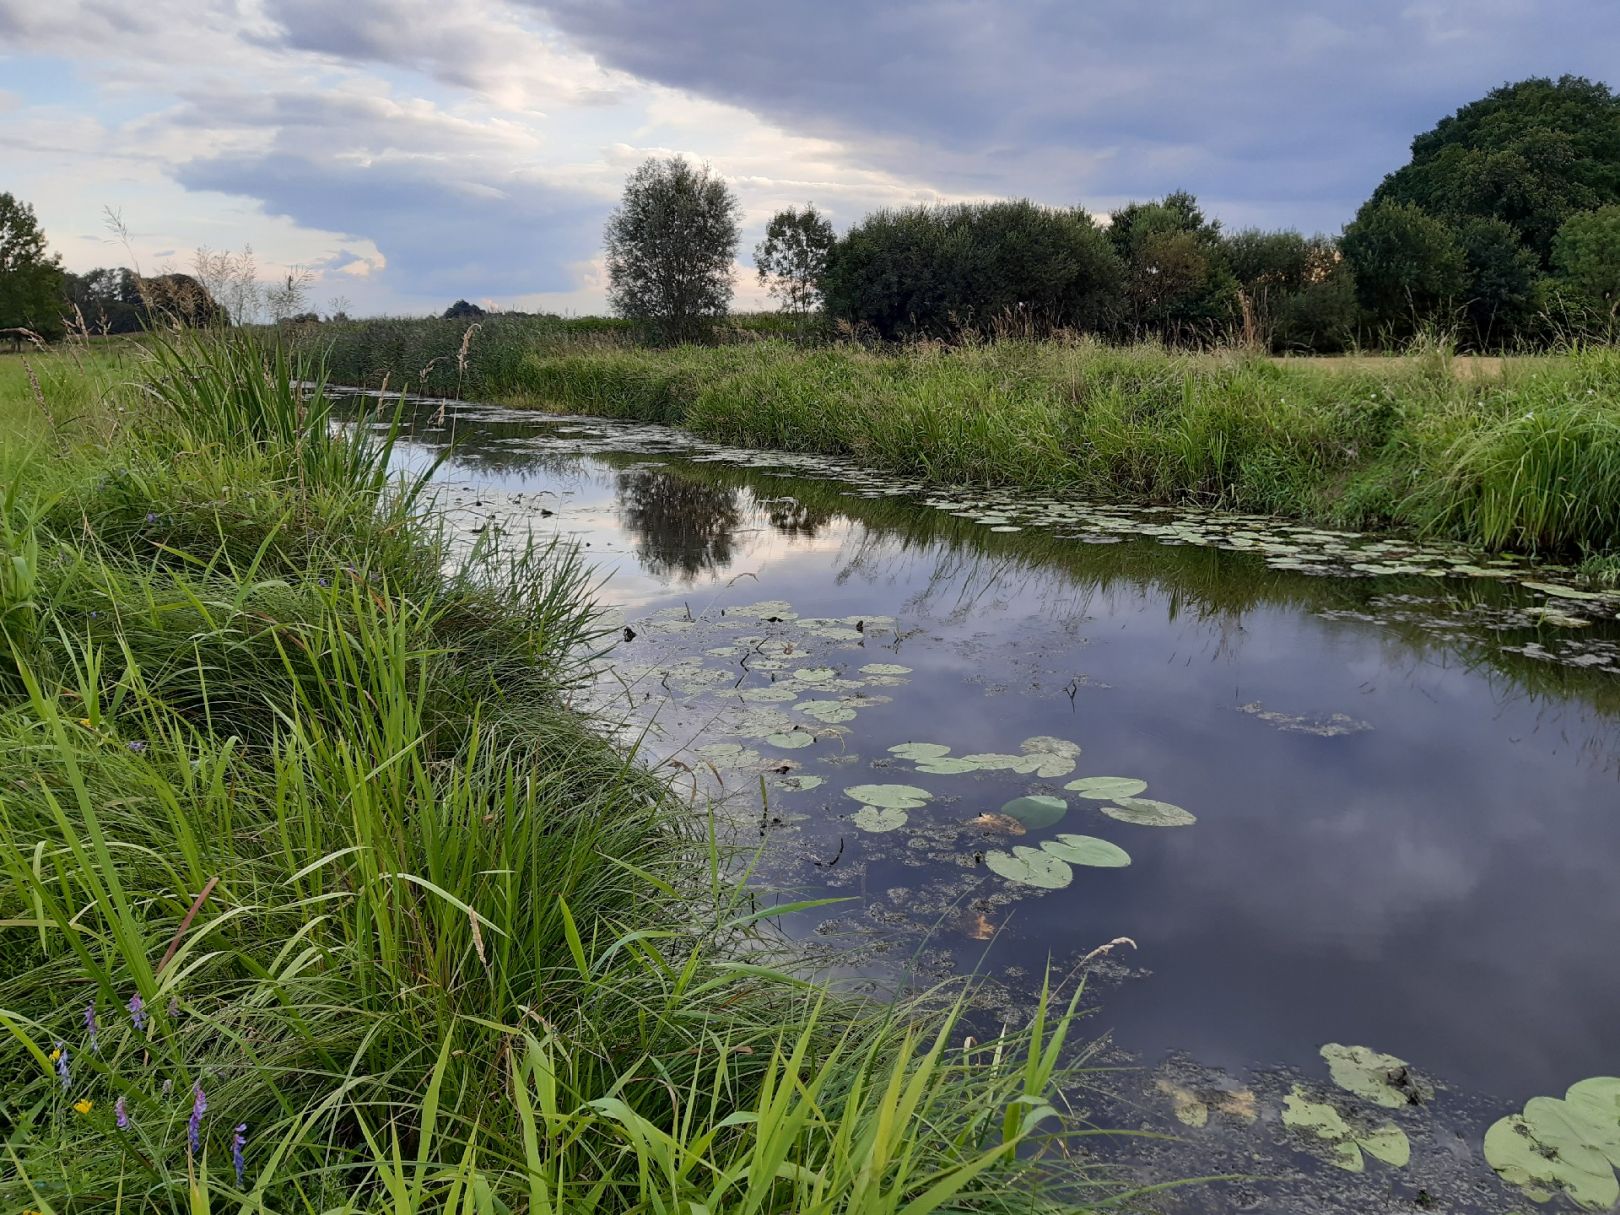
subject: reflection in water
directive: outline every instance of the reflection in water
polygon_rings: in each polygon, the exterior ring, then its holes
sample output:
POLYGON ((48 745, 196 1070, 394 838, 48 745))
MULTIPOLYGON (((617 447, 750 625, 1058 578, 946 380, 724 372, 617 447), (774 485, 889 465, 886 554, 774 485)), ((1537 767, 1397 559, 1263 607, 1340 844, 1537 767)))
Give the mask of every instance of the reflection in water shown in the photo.
POLYGON ((623 524, 635 537, 637 555, 650 573, 673 576, 690 585, 699 575, 724 567, 732 560, 736 531, 741 518, 737 491, 730 487, 708 485, 672 475, 663 468, 634 468, 617 474, 618 508, 623 524))
POLYGON ((772 527, 785 536, 812 538, 835 516, 832 511, 818 508, 791 495, 783 495, 778 497, 759 499, 759 503, 765 510, 766 518, 772 527))

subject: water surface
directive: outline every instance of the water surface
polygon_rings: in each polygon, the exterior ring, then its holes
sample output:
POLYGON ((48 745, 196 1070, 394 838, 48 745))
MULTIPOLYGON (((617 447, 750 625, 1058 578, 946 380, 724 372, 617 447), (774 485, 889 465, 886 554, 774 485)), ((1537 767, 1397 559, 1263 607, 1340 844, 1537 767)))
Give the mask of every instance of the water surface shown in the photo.
MULTIPOLYGON (((1520 585, 1539 577, 1474 555, 1413 554, 1398 546, 1319 564, 1301 530, 1220 521, 1221 547, 1186 516, 1061 504, 1036 527, 1009 502, 942 496, 825 464, 711 449, 672 430, 437 404, 424 410, 404 461, 425 462, 456 441, 438 476, 440 500, 462 536, 565 536, 580 543, 603 579, 600 595, 629 630, 590 706, 628 720, 647 757, 714 795, 761 839, 760 880, 788 897, 841 896, 851 901, 790 918, 788 930, 850 972, 911 984, 976 971, 1017 1004, 1049 965, 1067 982, 1085 973, 1096 1011, 1088 1026, 1130 1070, 1113 1093, 1133 1125, 1184 1131, 1187 1148, 1125 1151, 1151 1171, 1299 1171, 1294 1179, 1239 1186, 1210 1208, 1409 1210, 1421 1191, 1447 1209, 1514 1210, 1525 1202, 1484 1167, 1479 1136, 1490 1122, 1582 1078, 1620 1071, 1620 882, 1620 634, 1612 602, 1577 601, 1520 585), (1413 1143, 1410 1167, 1325 1174, 1277 1122, 1278 1103, 1294 1082, 1341 1100, 1317 1051, 1328 1042, 1366 1045, 1409 1061, 1437 1096, 1396 1116, 1413 1143), (1102 837, 1129 852, 1128 868, 1075 867, 1067 888, 1036 890, 992 873, 985 854, 1036 845, 1063 832, 1102 837), (1021 754, 1040 737, 1078 745, 1072 772, 920 774, 889 748, 924 741, 965 754, 1021 754), (1186 808, 1198 821, 1170 829, 1119 821, 1064 786, 1100 774, 1146 781, 1144 796, 1186 808), (913 785, 931 797, 893 831, 864 830, 848 786, 913 785), (1254 1093, 1254 1117, 1217 1110, 1194 1131, 1169 1120, 1175 1091, 1254 1093), (976 820, 1027 794, 1064 799, 1062 820, 1015 836, 976 820), (1135 943, 1079 964, 1096 947, 1123 936, 1135 943)), ((1165 1202, 1190 1211, 1213 1201, 1190 1193, 1165 1202)))

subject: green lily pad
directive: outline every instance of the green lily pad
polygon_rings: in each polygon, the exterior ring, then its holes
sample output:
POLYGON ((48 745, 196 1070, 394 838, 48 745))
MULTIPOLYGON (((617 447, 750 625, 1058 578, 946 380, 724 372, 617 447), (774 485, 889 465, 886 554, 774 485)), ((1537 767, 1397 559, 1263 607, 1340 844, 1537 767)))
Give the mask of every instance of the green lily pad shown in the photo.
POLYGON ((1394 1167, 1404 1167, 1410 1161, 1410 1142, 1406 1134, 1393 1123, 1386 1123, 1358 1137, 1355 1142, 1361 1150, 1394 1167))
POLYGON ((913 669, 904 665, 885 663, 871 663, 861 666, 860 671, 865 674, 879 676, 900 676, 913 673, 913 669))
POLYGON ((1296 1084, 1285 1099, 1282 1121, 1285 1126, 1321 1141, 1330 1149, 1329 1162, 1352 1173, 1365 1171, 1364 1152, 1395 1167, 1404 1167, 1410 1160, 1410 1143, 1405 1133, 1391 1121, 1363 1132, 1351 1126, 1331 1103, 1316 1100, 1300 1085, 1296 1084))
POLYGON ((794 678, 803 683, 819 683, 834 679, 838 673, 832 668, 819 667, 821 668, 804 668, 796 669, 793 673, 794 678))
POLYGON ((1044 889, 1059 889, 1068 886, 1072 880, 1072 869, 1068 864, 1038 848, 1017 845, 1011 853, 995 850, 984 853, 986 865, 999 876, 1016 883, 1044 889))
POLYGON ((889 752, 900 758, 919 761, 936 759, 947 755, 952 748, 942 744, 912 742, 889 747, 889 752))
POLYGON ((1565 1100, 1568 1116, 1582 1128, 1584 1141, 1603 1152, 1613 1166, 1620 1169, 1620 1077, 1594 1077, 1576 1083, 1567 1090, 1565 1100))
POLYGON ((826 724, 836 724, 854 719, 857 714, 855 709, 839 701, 825 700, 812 700, 802 702, 795 706, 796 710, 826 724))
POLYGON ((1042 757, 1037 755, 1015 755, 1000 753, 975 753, 961 757, 982 770, 1006 770, 1025 775, 1032 774, 1041 765, 1042 757))
POLYGON ((1196 820, 1195 816, 1180 807, 1157 800, 1127 797, 1117 799, 1117 804, 1100 807, 1103 813, 1118 820, 1138 825, 1156 827, 1179 827, 1193 824, 1196 820))
POLYGON ((866 806, 899 809, 916 809, 926 804, 933 797, 928 791, 906 784, 863 784, 847 787, 844 794, 866 806))
POLYGON ((1065 800, 1054 796, 1034 795, 1011 800, 1001 807, 1001 812, 1021 822, 1030 830, 1040 830, 1053 825, 1063 818, 1068 808, 1065 800))
POLYGON ((1065 861, 1075 865, 1094 867, 1115 868, 1128 866, 1131 862, 1129 854, 1123 849, 1109 841, 1087 835, 1073 834, 1061 834, 1053 840, 1044 841, 1041 846, 1045 850, 1065 861))
POLYGON ((774 733, 767 735, 764 741, 776 747, 787 749, 798 749, 811 745, 814 741, 814 735, 807 731, 799 730, 774 733))
POLYGON ((1620 1200, 1620 1185, 1606 1157, 1576 1140, 1562 1141, 1564 1119, 1553 1119, 1547 1110, 1541 1110, 1542 1118, 1533 1124, 1528 1116, 1511 1115, 1490 1126, 1484 1138, 1484 1151, 1487 1162, 1507 1183, 1522 1187, 1533 1200, 1545 1201, 1557 1192, 1565 1192, 1577 1205, 1594 1210, 1606 1210, 1620 1200))
POLYGON ((815 789, 825 782, 825 778, 817 775, 801 774, 794 774, 781 777, 775 783, 782 788, 795 791, 806 791, 815 789))
POLYGON ((1320 1048, 1320 1054, 1328 1064, 1332 1078, 1338 1086, 1375 1104, 1389 1108, 1400 1108, 1421 1102, 1427 1094, 1419 1090, 1406 1062, 1394 1056, 1378 1052, 1364 1046, 1351 1046, 1329 1043, 1320 1048))
POLYGON ((1112 800, 1124 797, 1134 797, 1147 789, 1147 782, 1133 778, 1100 776, 1083 778, 1068 783, 1064 788, 1082 797, 1093 800, 1112 800))
POLYGON ((1302 1086, 1295 1084, 1285 1100, 1281 1120, 1285 1126, 1323 1139, 1341 1140, 1351 1137, 1351 1128, 1331 1104, 1314 1100, 1302 1086))
POLYGON ((767 686, 745 690, 739 694, 744 701, 756 703, 784 703, 798 699, 798 692, 790 688, 775 686, 767 686))
POLYGON ((1528 589, 1535 590, 1554 597, 1585 602, 1601 602, 1607 597, 1599 592, 1582 591, 1575 588, 1536 581, 1525 581, 1520 584, 1528 589))
POLYGON ((863 806, 853 817, 854 824, 861 829, 873 833, 883 833, 893 831, 905 826, 908 820, 908 815, 905 809, 891 807, 863 806))
POLYGON ((978 770, 978 765, 967 759, 946 756, 933 759, 919 760, 916 764, 916 771, 920 773, 944 775, 965 773, 978 770))

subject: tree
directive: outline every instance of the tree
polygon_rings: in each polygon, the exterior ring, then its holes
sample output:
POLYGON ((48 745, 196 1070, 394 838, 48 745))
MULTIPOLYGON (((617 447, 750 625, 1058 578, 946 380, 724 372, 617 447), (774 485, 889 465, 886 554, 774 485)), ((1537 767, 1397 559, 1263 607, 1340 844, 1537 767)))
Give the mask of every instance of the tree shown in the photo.
POLYGON ((1466 256, 1450 226, 1412 204, 1377 200, 1366 203, 1342 236, 1341 248, 1355 275, 1357 295, 1371 325, 1393 337, 1408 336, 1423 325, 1442 320, 1467 286, 1466 256))
POLYGON ((1193 194, 1180 190, 1156 202, 1128 204, 1114 213, 1107 233, 1125 266, 1127 297, 1132 327, 1137 334, 1152 332, 1174 341, 1213 336, 1214 329, 1230 320, 1236 311, 1236 282, 1226 262, 1218 222, 1206 219, 1193 194))
POLYGON ((464 299, 459 299, 442 313, 442 319, 449 320, 456 320, 460 319, 475 320, 483 318, 486 314, 484 309, 464 299))
POLYGON ((1471 344, 1481 348, 1497 348, 1526 334, 1536 314, 1536 291, 1541 269, 1535 253, 1524 244, 1517 230, 1503 220, 1472 218, 1461 223, 1455 231, 1466 269, 1465 310, 1469 323, 1471 344))
POLYGON ((834 245, 823 280, 829 314, 890 338, 917 336, 951 337, 968 330, 987 330, 1013 321, 1024 331, 1066 328, 1093 331, 1112 325, 1118 313, 1122 287, 1121 268, 1107 238, 1083 210, 1051 208, 1022 201, 884 210, 870 214, 834 245))
POLYGON ((1512 225, 1545 266, 1558 228, 1571 214, 1620 202, 1620 97, 1603 84, 1567 75, 1559 80, 1535 78, 1504 86, 1462 108, 1413 140, 1410 163, 1386 177, 1373 196, 1373 202, 1404 202, 1456 223, 1472 218, 1497 219, 1512 225))
MULTIPOLYGON (((48 340, 62 335, 63 271, 58 257, 47 253, 45 236, 39 227, 33 209, 9 193, 0 193, 0 333, 10 330, 26 330, 48 340)), ((7 334, 15 345, 20 344, 24 334, 14 332, 7 334)))
POLYGON ((1298 232, 1247 229, 1222 236, 1224 258, 1242 294, 1243 319, 1263 345, 1273 349, 1316 348, 1343 349, 1356 325, 1353 280, 1345 266, 1335 241, 1322 235, 1307 237, 1298 232))
POLYGON ((725 315, 733 293, 733 268, 739 236, 740 206, 727 184, 706 166, 696 167, 678 155, 668 159, 648 159, 628 179, 621 202, 606 224, 605 237, 610 302, 619 315, 648 324, 667 341, 690 341, 702 335, 711 319, 725 315))
POLYGON ((80 320, 90 332, 100 334, 125 334, 138 332, 145 328, 145 318, 137 278, 128 268, 97 268, 82 274, 65 273, 63 283, 68 312, 77 324, 80 320))
POLYGON ((781 302, 784 310, 803 316, 819 307, 822 300, 821 283, 835 238, 831 224, 810 203, 802 210, 789 208, 777 213, 768 224, 765 239, 756 246, 755 257, 760 282, 766 285, 770 295, 781 302))
POLYGON ((1556 287, 1567 293, 1578 306, 1607 319, 1611 324, 1620 313, 1620 205, 1611 205, 1571 217, 1561 227, 1553 242, 1552 259, 1556 287))

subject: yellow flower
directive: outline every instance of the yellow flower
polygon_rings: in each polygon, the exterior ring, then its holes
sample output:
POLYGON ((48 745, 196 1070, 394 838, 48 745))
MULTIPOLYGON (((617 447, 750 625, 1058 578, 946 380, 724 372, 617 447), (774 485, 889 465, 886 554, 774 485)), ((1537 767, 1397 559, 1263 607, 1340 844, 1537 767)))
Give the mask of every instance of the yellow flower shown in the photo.
POLYGON ((54 1049, 49 1056, 49 1060, 54 1063, 58 1061, 61 1056, 61 1049, 54 1049))
POLYGON ((82 1099, 75 1103, 73 1107, 75 1111, 82 1115, 88 1114, 93 1108, 93 1102, 88 1099, 82 1099))
POLYGON ((87 729, 94 728, 91 719, 87 718, 78 718, 78 724, 87 729))

